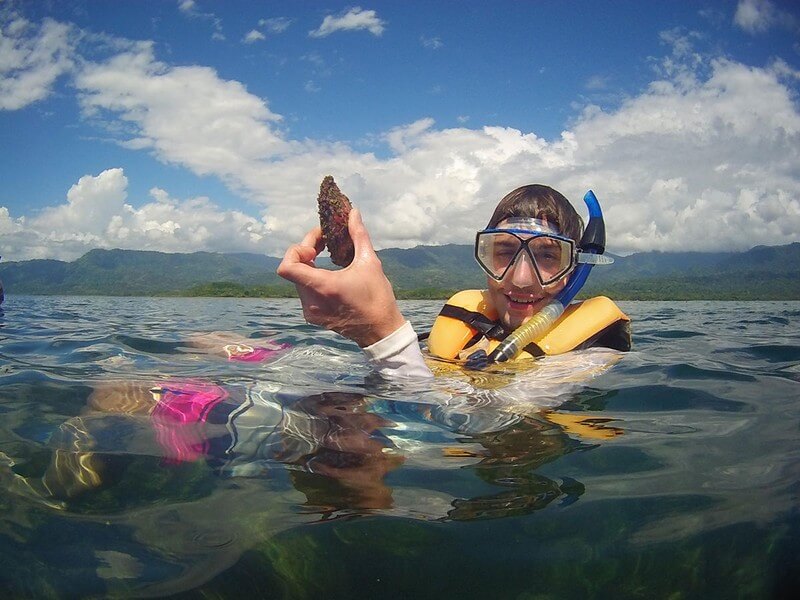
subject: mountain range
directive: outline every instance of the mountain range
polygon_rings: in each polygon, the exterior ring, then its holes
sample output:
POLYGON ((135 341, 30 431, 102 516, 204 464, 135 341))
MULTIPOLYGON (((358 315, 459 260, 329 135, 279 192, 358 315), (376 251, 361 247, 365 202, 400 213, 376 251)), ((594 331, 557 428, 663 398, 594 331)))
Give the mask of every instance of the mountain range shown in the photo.
MULTIPOLYGON (((96 249, 71 262, 52 260, 34 260, 0 263, 0 277, 8 294, 91 295, 160 295, 293 296, 294 288, 274 273, 281 259, 256 254, 242 253, 229 254, 200 252, 182 254, 145 251, 96 249)), ((800 300, 800 242, 779 246, 757 246, 745 252, 647 252, 615 257, 614 265, 594 268, 582 296, 604 294, 616 299, 677 300, 691 299, 776 300, 800 300)), ((485 287, 485 276, 474 262, 472 245, 444 245, 380 250, 378 255, 399 297, 442 298, 459 289, 485 287)), ((333 268, 327 258, 321 257, 316 263, 325 268, 333 268)))

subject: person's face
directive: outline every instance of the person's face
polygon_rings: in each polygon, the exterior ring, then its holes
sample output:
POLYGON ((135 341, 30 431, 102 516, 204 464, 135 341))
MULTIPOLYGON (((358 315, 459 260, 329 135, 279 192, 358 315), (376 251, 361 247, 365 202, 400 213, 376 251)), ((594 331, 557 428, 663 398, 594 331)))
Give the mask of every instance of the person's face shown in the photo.
MULTIPOLYGON (((515 330, 527 320, 538 312, 551 301, 566 285, 569 278, 565 277, 556 283, 543 288, 538 279, 529 257, 523 251, 501 281, 487 277, 489 295, 498 313, 500 321, 507 330, 515 330)), ((498 223, 497 228, 507 227, 507 220, 498 223)))

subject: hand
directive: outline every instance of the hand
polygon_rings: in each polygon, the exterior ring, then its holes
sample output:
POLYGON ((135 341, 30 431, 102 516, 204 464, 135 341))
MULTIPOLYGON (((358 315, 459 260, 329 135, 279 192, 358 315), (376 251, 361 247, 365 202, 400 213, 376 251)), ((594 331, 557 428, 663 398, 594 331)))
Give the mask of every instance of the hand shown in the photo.
POLYGON ((314 260, 324 247, 321 228, 317 227, 311 230, 300 243, 289 248, 277 270, 278 275, 294 283, 298 292, 306 321, 334 331, 354 341, 361 347, 368 346, 384 338, 401 327, 405 321, 398 307, 391 284, 386 277, 361 218, 360 211, 354 208, 350 213, 348 224, 349 232, 354 244, 355 254, 353 262, 345 268, 337 271, 315 268, 314 260))

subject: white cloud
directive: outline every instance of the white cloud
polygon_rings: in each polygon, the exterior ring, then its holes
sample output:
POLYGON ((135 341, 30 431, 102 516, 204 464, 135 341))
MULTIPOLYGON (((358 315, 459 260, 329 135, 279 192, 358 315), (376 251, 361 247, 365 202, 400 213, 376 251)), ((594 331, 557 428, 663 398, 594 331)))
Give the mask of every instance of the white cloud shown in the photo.
MULTIPOLYGON (((292 21, 288 18, 278 17, 279 18, 261 19, 258 22, 258 26, 265 29, 272 34, 279 34, 284 32, 290 25, 292 21)), ((242 43, 247 44, 252 44, 257 42, 266 40, 266 34, 256 29, 252 29, 243 36, 242 43)))
POLYGON ((213 69, 196 66, 173 68, 154 60, 151 44, 141 43, 133 50, 119 54, 104 63, 86 65, 75 81, 84 113, 91 116, 114 115, 136 131, 136 136, 128 140, 129 147, 148 148, 162 161, 181 164, 202 175, 215 174, 226 179, 234 174, 244 165, 289 151, 291 147, 274 128, 282 117, 271 112, 263 100, 249 93, 240 82, 221 80, 213 69))
POLYGON ((744 30, 750 33, 762 33, 768 30, 776 23, 777 17, 777 10, 773 3, 769 0, 739 0, 734 17, 734 23, 744 30))
POLYGON ((753 68, 729 61, 713 60, 711 77, 690 84, 664 81, 653 82, 647 92, 627 102, 616 112, 589 111, 572 132, 578 142, 574 165, 586 181, 596 180, 597 189, 606 189, 609 238, 628 250, 642 250, 652 247, 664 250, 695 249, 746 248, 757 243, 772 244, 794 242, 800 235, 800 185, 795 166, 800 160, 800 118, 790 92, 775 70, 753 68), (746 191, 750 200, 742 205, 741 194, 746 191), (781 217, 777 217, 773 207, 782 206, 781 217))
POLYGON ((108 169, 96 177, 88 175, 81 177, 77 184, 73 185, 67 193, 67 203, 59 206, 43 210, 41 214, 31 221, 31 225, 38 230, 56 236, 59 230, 78 232, 82 235, 92 236, 100 240, 103 232, 112 216, 119 213, 123 208, 127 193, 127 179, 123 173, 123 169, 108 169))
POLYGON ((734 16, 734 24, 750 34, 757 34, 764 33, 776 27, 793 30, 798 30, 800 26, 796 17, 792 14, 779 8, 772 0, 739 0, 734 16))
POLYGON ((422 36, 420 40, 423 47, 435 50, 442 48, 444 45, 439 37, 430 37, 422 36))
POLYGON ((7 208, 5 207, 0 207, 0 235, 7 235, 17 231, 21 230, 22 226, 19 222, 15 222, 12 218, 7 208))
POLYGON ((7 23, 0 31, 0 110, 16 110, 47 97, 58 77, 70 70, 72 66, 73 45, 70 26, 46 18, 40 26, 36 26, 21 18, 16 18, 7 23))
POLYGON ((165 190, 154 188, 150 191, 152 202, 145 201, 138 209, 126 202, 128 181, 121 168, 107 170, 96 176, 86 175, 68 190, 67 203, 44 210, 41 214, 27 220, 12 220, 6 208, 0 207, 0 233, 4 235, 0 250, 16 259, 51 257, 71 260, 94 248, 123 248, 179 252, 191 250, 263 252, 264 240, 271 232, 264 222, 237 211, 225 211, 204 197, 181 200, 171 198, 165 190))
POLYGON ((223 211, 207 198, 177 200, 155 187, 149 199, 127 199, 127 181, 119 168, 83 178, 69 191, 66 202, 25 221, 0 210, 0 252, 8 258, 77 255, 95 246, 175 250, 250 250, 280 256, 289 243, 297 241, 317 221, 315 199, 322 176, 333 173, 342 190, 361 208, 377 247, 440 243, 470 243, 475 230, 486 223, 498 199, 518 185, 542 181, 562 191, 583 211, 581 196, 590 186, 597 194, 607 215, 608 243, 610 251, 743 249, 758 244, 780 244, 800 240, 800 115, 793 90, 799 72, 781 60, 760 68, 725 59, 711 59, 694 51, 692 34, 672 31, 663 36, 673 49, 657 67, 658 77, 638 94, 607 110, 587 105, 569 128, 553 141, 508 127, 438 128, 430 117, 392 128, 382 137, 390 156, 357 151, 345 143, 291 139, 279 128, 282 118, 238 82, 223 80, 207 67, 173 67, 155 60, 151 44, 139 44, 102 63, 86 63, 75 80, 85 114, 123 124, 130 132, 122 142, 199 174, 218 177, 261 211, 258 218, 236 211, 223 211))
POLYGON ((301 60, 305 61, 313 65, 316 69, 323 70, 328 68, 325 60, 322 56, 315 52, 311 52, 301 56, 301 60))
POLYGON ((327 145, 311 146, 253 173, 244 187, 263 190, 276 231, 291 232, 285 243, 297 238, 315 219, 310 209, 303 219, 296 206, 313 206, 316 182, 329 172, 337 176, 343 190, 361 207, 378 246, 409 246, 419 243, 469 243, 473 231, 487 221, 497 200, 512 187, 533 181, 548 183, 566 193, 583 212, 581 197, 589 187, 594 188, 608 215, 609 247, 612 251, 744 249, 753 245, 789 243, 800 238, 800 178, 795 165, 800 164, 800 117, 792 92, 783 79, 795 76, 781 63, 758 69, 720 58, 697 65, 697 54, 687 47, 669 56, 670 66, 662 69, 664 76, 611 112, 590 106, 561 138, 551 141, 507 127, 438 129, 430 118, 389 130, 384 139, 394 154, 386 160, 355 153, 346 146, 327 145), (678 64, 680 54, 688 63, 678 64))
POLYGON ((278 34, 282 33, 287 30, 292 23, 291 19, 284 17, 273 17, 275 18, 260 19, 258 23, 260 27, 263 27, 271 33, 278 34))
POLYGON ((434 120, 430 118, 425 118, 408 125, 394 128, 384 136, 391 149, 397 153, 403 153, 416 144, 420 138, 421 134, 431 129, 434 124, 434 120))
POLYGON ((246 34, 243 38, 243 43, 250 44, 254 43, 258 41, 262 41, 266 39, 265 35, 257 30, 253 29, 246 34))
POLYGON ((178 5, 179 11, 190 18, 202 20, 211 23, 213 29, 211 38, 216 41, 224 41, 225 37, 222 31, 222 21, 213 13, 200 11, 195 0, 179 0, 178 5))
POLYGON ((333 33, 340 31, 366 30, 376 36, 382 35, 385 27, 385 22, 379 18, 374 10, 364 10, 359 7, 355 7, 337 16, 327 15, 318 29, 309 32, 310 37, 325 37, 333 33))
POLYGON ((606 90, 609 86, 609 79, 607 76, 597 75, 592 75, 587 81, 585 85, 586 89, 593 91, 599 91, 606 90))

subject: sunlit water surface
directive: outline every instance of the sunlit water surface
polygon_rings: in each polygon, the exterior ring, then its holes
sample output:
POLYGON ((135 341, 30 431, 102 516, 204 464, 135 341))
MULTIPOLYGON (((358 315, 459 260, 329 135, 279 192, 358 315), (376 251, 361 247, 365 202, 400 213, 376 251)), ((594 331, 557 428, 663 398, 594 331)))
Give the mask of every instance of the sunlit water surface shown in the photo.
MULTIPOLYGON (((439 368, 435 382, 398 384, 374 379, 355 345, 304 323, 296 300, 8 297, 0 316, 0 597, 23 597, 438 598, 758 598, 791 596, 800 583, 800 434, 800 303, 620 303, 633 320, 633 352, 591 351, 546 359, 531 366, 489 374, 439 368), (169 393, 218 398, 213 411, 185 424, 152 408, 169 393), (269 348, 262 362, 230 361, 223 347, 234 343, 269 348)), ((408 301, 402 310, 420 332, 430 326, 440 302, 408 301)))

